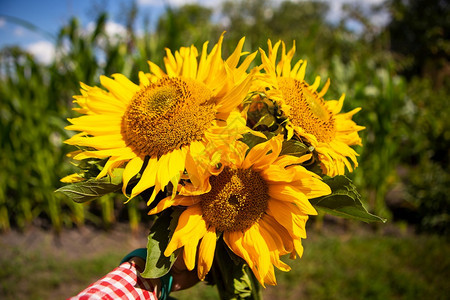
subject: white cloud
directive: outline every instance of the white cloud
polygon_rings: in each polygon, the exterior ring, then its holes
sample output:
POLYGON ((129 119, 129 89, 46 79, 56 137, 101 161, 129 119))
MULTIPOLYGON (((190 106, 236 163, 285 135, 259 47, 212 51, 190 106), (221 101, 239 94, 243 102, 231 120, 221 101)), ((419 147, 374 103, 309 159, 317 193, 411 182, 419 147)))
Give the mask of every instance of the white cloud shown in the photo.
POLYGON ((121 36, 121 37, 126 35, 126 28, 122 25, 114 22, 108 21, 105 26, 106 33, 110 36, 121 36))
POLYGON ((221 2, 223 2, 223 0, 167 0, 163 1, 159 0, 139 0, 137 1, 138 5, 147 6, 164 6, 168 4, 169 5, 173 7, 176 7, 181 6, 187 4, 191 4, 195 3, 201 5, 211 7, 216 6, 221 2))
MULTIPOLYGON (((329 7, 329 13, 328 18, 332 21, 337 21, 342 18, 343 14, 343 12, 342 8, 344 4, 354 5, 358 5, 364 9, 366 10, 373 6, 382 4, 386 0, 365 0, 361 1, 355 0, 338 0, 330 1, 332 0, 327 0, 329 7)), ((381 17, 384 18, 388 18, 386 17, 381 17)), ((373 16, 368 16, 371 17, 373 16)))
MULTIPOLYGON (((107 21, 105 25, 105 29, 106 33, 109 37, 124 37, 126 34, 126 28, 122 25, 118 23, 116 23, 112 21, 107 21)), ((95 29, 96 24, 95 22, 91 22, 87 24, 86 30, 88 33, 92 33, 95 29)))
MULTIPOLYGON (((201 5, 210 6, 216 6, 226 0, 163 0, 165 1, 157 0, 137 0, 138 5, 147 6, 163 6, 167 4, 174 6, 179 6, 190 3, 196 3, 201 5)), ((332 6, 340 6, 344 3, 358 3, 364 5, 368 5, 381 4, 386 0, 311 0, 318 2, 328 2, 332 6)), ((269 0, 269 4, 270 3, 277 5, 281 3, 289 0, 269 0)), ((312 1, 310 0, 290 0, 296 2, 307 1, 312 1)))
POLYGON ((162 1, 150 0, 138 0, 137 3, 139 5, 145 6, 156 5, 159 1, 159 3, 162 1))
POLYGON ((26 47, 27 51, 33 55, 36 59, 38 61, 45 64, 48 64, 52 62, 55 56, 55 48, 53 44, 47 41, 38 41, 38 42, 30 44, 26 47))
POLYGON ((5 18, 0 17, 0 28, 4 27, 6 23, 6 22, 5 18))
POLYGON ((15 36, 21 37, 25 34, 25 30, 21 27, 17 27, 13 30, 15 31, 13 32, 15 36))
MULTIPOLYGON (((343 15, 342 6, 345 4, 350 4, 359 5, 364 8, 368 8, 374 5, 380 5, 387 0, 313 0, 311 1, 324 2, 329 5, 329 13, 327 17, 330 21, 335 22, 341 19, 343 15)), ((165 1, 157 0, 138 0, 137 3, 142 6, 155 6, 162 7, 167 4, 173 7, 178 7, 190 3, 194 3, 205 6, 218 9, 225 0, 163 0, 165 1)), ((276 6, 280 5, 283 1, 284 2, 289 0, 269 0, 269 2, 276 6)), ((312 0, 290 0, 295 2, 310 1, 312 0)), ((386 19, 387 17, 383 16, 378 18, 386 19)))
MULTIPOLYGON (((389 14, 387 10, 382 10, 376 13, 374 13, 369 10, 372 6, 383 4, 387 0, 268 0, 268 3, 274 5, 272 6, 277 7, 282 3, 288 1, 300 2, 311 1, 322 2, 328 4, 329 8, 328 13, 326 16, 327 21, 334 23, 340 22, 345 15, 343 9, 343 5, 347 4, 350 5, 359 5, 370 21, 375 25, 379 27, 386 25, 389 21, 389 14)), ((228 24, 229 20, 221 15, 220 10, 222 3, 226 0, 137 0, 138 5, 145 7, 164 9, 165 4, 174 7, 178 7, 187 4, 195 3, 207 7, 212 8, 214 13, 213 20, 222 24, 228 24)), ((348 26, 353 30, 358 31, 362 29, 362 24, 354 20, 348 21, 348 26)))

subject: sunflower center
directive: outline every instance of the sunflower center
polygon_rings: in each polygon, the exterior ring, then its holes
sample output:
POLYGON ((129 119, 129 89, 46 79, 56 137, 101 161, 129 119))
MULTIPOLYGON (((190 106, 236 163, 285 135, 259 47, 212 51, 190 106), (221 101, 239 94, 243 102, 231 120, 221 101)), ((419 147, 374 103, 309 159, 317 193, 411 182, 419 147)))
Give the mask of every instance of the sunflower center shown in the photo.
POLYGON ((122 119, 122 134, 127 144, 139 155, 159 157, 194 141, 202 139, 206 130, 212 125, 216 112, 211 90, 205 85, 192 79, 178 78, 170 78, 166 77, 159 80, 142 89, 134 95, 129 106, 122 119))
POLYGON ((200 196, 201 198, 200 204, 202 209, 204 219, 219 231, 243 231, 251 226, 260 219, 267 208, 268 198, 268 186, 262 177, 256 172, 251 169, 232 169, 227 167, 217 176, 210 177, 211 191, 200 196))
POLYGON ((335 121, 332 112, 326 108, 324 100, 315 92, 310 91, 307 84, 291 78, 281 78, 279 81, 279 86, 287 105, 291 106, 290 115, 291 122, 296 126, 302 127, 306 132, 315 136, 319 142, 323 142, 327 143, 333 140, 335 136, 335 121))

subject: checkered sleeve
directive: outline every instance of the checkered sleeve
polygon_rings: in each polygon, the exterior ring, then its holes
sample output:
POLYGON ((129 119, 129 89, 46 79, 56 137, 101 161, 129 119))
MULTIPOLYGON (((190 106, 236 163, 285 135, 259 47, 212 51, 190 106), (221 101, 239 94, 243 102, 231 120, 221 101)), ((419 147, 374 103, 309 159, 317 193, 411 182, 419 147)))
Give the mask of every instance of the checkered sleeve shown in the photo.
POLYGON ((125 262, 103 277, 86 288, 77 295, 68 299, 69 300, 101 300, 124 299, 144 299, 157 300, 154 290, 149 281, 146 280, 137 275, 137 271, 134 263, 125 262))

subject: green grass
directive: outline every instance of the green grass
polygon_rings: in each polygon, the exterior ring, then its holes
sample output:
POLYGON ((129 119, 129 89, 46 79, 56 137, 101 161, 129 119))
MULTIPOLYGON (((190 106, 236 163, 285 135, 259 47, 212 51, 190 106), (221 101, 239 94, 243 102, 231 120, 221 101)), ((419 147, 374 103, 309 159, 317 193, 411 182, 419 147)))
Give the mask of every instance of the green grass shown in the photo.
POLYGON ((303 259, 292 264, 293 272, 278 274, 279 286, 275 292, 280 299, 298 299, 300 294, 306 299, 441 299, 450 292, 447 282, 448 276, 443 276, 446 271, 449 276, 450 260, 447 255, 450 249, 450 244, 436 237, 428 237, 424 236, 399 238, 395 237, 365 236, 353 237, 347 240, 340 237, 326 237, 322 236, 312 241, 305 242, 305 253, 303 259))
MULTIPOLYGON (((288 262, 293 268, 289 273, 277 272, 278 286, 265 288, 264 299, 445 299, 450 293, 450 287, 447 280, 450 276, 450 242, 442 237, 401 234, 394 237, 368 232, 355 234, 350 231, 346 234, 321 234, 310 230, 310 237, 304 242, 305 252, 302 259, 288 262)), ((8 246, 6 242, 1 242, 3 250, 0 259, 0 299, 62 299, 75 294, 116 266, 125 251, 118 251, 111 247, 102 249, 101 253, 76 255, 76 252, 69 255, 46 248, 8 246)), ((178 299, 217 299, 217 293, 214 287, 200 283, 191 289, 171 294, 178 299)))
POLYGON ((0 298, 5 299, 64 299, 72 294, 77 294, 85 285, 86 287, 104 274, 110 271, 115 262, 120 261, 121 256, 116 253, 106 253, 103 255, 90 258, 76 259, 66 259, 62 256, 51 256, 45 253, 35 252, 31 252, 24 249, 12 248, 8 256, 2 255, 1 261, 0 280, 0 298))

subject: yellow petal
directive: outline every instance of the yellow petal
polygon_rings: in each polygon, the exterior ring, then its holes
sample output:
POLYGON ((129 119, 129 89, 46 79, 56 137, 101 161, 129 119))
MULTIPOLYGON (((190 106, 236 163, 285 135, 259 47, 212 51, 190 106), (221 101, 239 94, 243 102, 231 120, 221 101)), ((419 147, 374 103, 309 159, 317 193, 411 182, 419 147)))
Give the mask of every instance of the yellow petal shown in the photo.
POLYGON ((307 215, 302 215, 300 210, 293 204, 286 202, 279 201, 275 200, 270 200, 268 203, 267 213, 275 218, 275 220, 285 228, 289 233, 293 239, 306 238, 306 233, 305 226, 307 218, 307 215))
MULTIPOLYGON (((258 164, 259 161, 263 159, 264 156, 268 155, 273 158, 279 155, 281 149, 282 135, 275 137, 266 142, 258 144, 252 148, 251 148, 244 161, 241 168, 247 169, 254 164, 258 164)), ((261 163, 258 165, 262 165, 261 163)))
POLYGON ((192 142, 189 147, 189 151, 186 156, 185 161, 185 166, 188 174, 191 181, 195 187, 203 187, 205 183, 209 177, 207 173, 205 172, 207 167, 202 163, 198 163, 197 157, 204 155, 205 150, 205 146, 200 142, 192 142))
POLYGON ((310 159, 311 159, 312 155, 313 154, 308 154, 304 155, 300 156, 302 157, 297 157, 290 155, 284 155, 279 157, 274 163, 275 164, 283 168, 285 168, 290 165, 296 165, 301 164, 310 159))
POLYGON ((167 208, 174 206, 192 206, 200 202, 200 198, 195 196, 182 196, 178 195, 174 197, 170 196, 169 196, 161 200, 157 205, 157 206, 150 210, 148 213, 150 215, 156 214, 161 212, 167 208))
POLYGON ((106 135, 90 137, 78 136, 74 136, 64 142, 71 145, 84 146, 92 147, 99 150, 118 148, 125 148, 126 144, 121 134, 116 134, 112 135, 106 135))
POLYGON ((85 180, 85 178, 80 176, 79 174, 75 173, 70 175, 68 175, 59 180, 64 183, 73 183, 80 182, 85 180))
POLYGON ((322 98, 326 93, 327 92, 330 85, 330 79, 328 78, 325 84, 320 92, 318 93, 318 97, 322 98))
POLYGON ((307 176, 304 177, 292 182, 291 185, 293 186, 299 191, 305 194, 305 196, 309 199, 323 196, 331 194, 331 190, 329 186, 326 184, 320 179, 311 177, 306 177, 307 176))
POLYGON ((100 81, 102 85, 108 89, 111 94, 112 94, 118 99, 125 103, 129 103, 135 92, 134 90, 128 90, 118 82, 117 81, 107 77, 103 75, 100 76, 100 81))
POLYGON ((89 88, 89 90, 85 92, 83 97, 79 97, 75 96, 79 105, 86 108, 89 108, 92 112, 100 114, 109 114, 114 115, 119 114, 123 114, 128 104, 117 98, 112 94, 105 91, 97 87, 92 87, 94 88, 89 88))
POLYGON ((202 82, 208 77, 209 73, 210 64, 207 63, 207 52, 208 42, 203 43, 202 52, 200 59, 198 69, 197 79, 202 82))
POLYGON ((310 203, 306 195, 291 185, 282 183, 284 184, 273 184, 269 186, 269 195, 273 198, 281 201, 285 201, 293 203, 298 207, 299 207, 303 214, 317 215, 317 211, 315 209, 310 203))
POLYGON ((298 71, 300 67, 303 62, 303 60, 301 60, 297 61, 297 62, 292 69, 289 77, 294 78, 298 77, 297 76, 298 71))
POLYGON ((241 56, 241 52, 245 41, 245 37, 244 37, 240 39, 234 51, 228 58, 226 61, 230 68, 235 68, 237 65, 241 56))
POLYGON ((131 179, 133 177, 137 174, 138 174, 142 167, 144 162, 140 157, 135 157, 127 163, 123 173, 123 184, 122 191, 125 196, 126 194, 126 190, 128 183, 131 179))
POLYGON ((126 156, 132 158, 136 156, 132 151, 130 148, 114 148, 116 149, 112 149, 93 151, 83 151, 73 157, 76 160, 80 160, 88 158, 100 158, 100 159, 108 157, 115 157, 126 156))
MULTIPOLYGON (((159 78, 166 76, 166 73, 157 65, 150 61, 148 61, 149 67, 150 67, 150 71, 159 78)), ((145 86, 145 78, 143 82, 142 80, 141 83, 144 83, 145 86)), ((148 82, 148 79, 147 80, 148 82)))
MULTIPOLYGON (((255 267, 254 261, 251 259, 247 250, 242 244, 243 238, 243 233, 240 231, 233 231, 231 232, 224 232, 223 235, 224 240, 229 248, 237 255, 245 260, 251 269, 253 270, 255 267)), ((258 276, 257 272, 254 276, 258 276)))
POLYGON ((137 184, 133 189, 130 198, 132 198, 139 194, 145 190, 155 185, 157 169, 156 171, 157 159, 155 156, 154 158, 150 158, 144 170, 141 178, 137 184))
POLYGON ((197 241, 205 235, 207 230, 205 221, 203 219, 202 215, 202 211, 200 205, 195 205, 189 207, 180 215, 177 226, 173 235, 164 253, 165 256, 169 256, 177 249, 182 247, 192 240, 197 238, 197 241))
MULTIPOLYGON (((274 67, 274 63, 272 63, 270 59, 269 59, 264 51, 265 50, 259 49, 260 50, 261 58, 263 65, 264 68, 266 72, 270 78, 270 81, 275 84, 277 83, 276 71, 274 67)), ((274 60, 276 58, 275 56, 274 60)))
POLYGON ((156 167, 157 171, 157 181, 161 186, 161 188, 164 188, 168 183, 170 181, 169 164, 171 153, 169 153, 162 155, 159 159, 156 167))
POLYGON ((279 239, 282 241, 283 249, 282 253, 284 254, 284 252, 288 253, 292 252, 293 248, 293 245, 292 238, 287 230, 279 223, 271 215, 265 214, 263 218, 260 221, 260 225, 266 229, 274 238, 275 239, 279 239))
POLYGON ((213 262, 216 244, 216 240, 217 238, 215 230, 212 226, 207 231, 202 240, 200 244, 199 250, 198 261, 198 276, 200 280, 204 280, 206 275, 211 268, 213 262))
POLYGON ((301 66, 299 71, 297 75, 297 80, 302 81, 304 80, 305 74, 307 63, 307 61, 304 61, 301 66))
POLYGON ((225 96, 221 98, 216 107, 219 112, 229 112, 235 108, 243 101, 245 96, 248 92, 250 87, 252 76, 249 75, 244 81, 238 85, 234 86, 225 96))
POLYGON ((271 153, 270 151, 263 156, 256 160, 253 164, 253 169, 264 169, 268 166, 272 165, 277 158, 281 151, 282 147, 282 140, 283 142, 282 136, 278 136, 273 138, 269 141, 269 142, 271 146, 271 153))
POLYGON ((265 222, 264 221, 264 217, 259 221, 259 225, 258 230, 259 230, 261 235, 267 243, 269 251, 272 252, 282 253, 282 255, 287 253, 282 239, 280 238, 278 234, 274 234, 274 230, 272 230, 269 224, 265 222))
POLYGON ((295 174, 292 172, 287 171, 286 169, 276 165, 269 165, 264 169, 260 172, 261 176, 269 183, 278 182, 291 182, 294 178, 295 174))
POLYGON ((298 257, 302 257, 304 248, 303 247, 301 243, 301 241, 299 238, 298 240, 294 240, 294 247, 296 252, 298 256, 298 257))
POLYGON ((99 179, 107 175, 108 174, 112 175, 112 170, 121 165, 126 159, 122 159, 119 157, 112 157, 108 159, 108 160, 101 171, 97 176, 96 179, 99 179))
POLYGON ((140 84, 144 86, 148 86, 150 85, 150 81, 148 77, 146 76, 144 72, 141 71, 138 73, 140 84))
POLYGON ((309 87, 309 90, 312 91, 316 91, 320 84, 320 80, 321 80, 320 76, 316 76, 314 83, 309 87))
POLYGON ((127 91, 128 91, 128 97, 132 98, 137 91, 139 91, 140 87, 131 81, 125 76, 123 74, 117 73, 115 74, 112 75, 112 76, 115 80, 117 82, 127 91))
POLYGON ((192 239, 190 239, 184 246, 183 256, 185 264, 188 270, 191 271, 195 268, 196 256, 197 248, 198 244, 198 240, 192 239))
POLYGON ((69 118, 68 121, 73 125, 66 126, 65 129, 70 130, 87 131, 87 132, 91 131, 108 132, 114 131, 120 134, 122 119, 121 121, 121 117, 114 115, 86 115, 75 118, 69 118))
MULTIPOLYGON (((248 252, 251 259, 256 262, 257 270, 260 278, 264 278, 268 272, 271 264, 270 259, 270 255, 269 250, 266 243, 259 232, 257 228, 259 226, 256 222, 254 225, 244 232, 244 235, 242 243, 243 247, 250 250, 248 252)), ((260 283, 264 286, 263 282, 260 283)))

